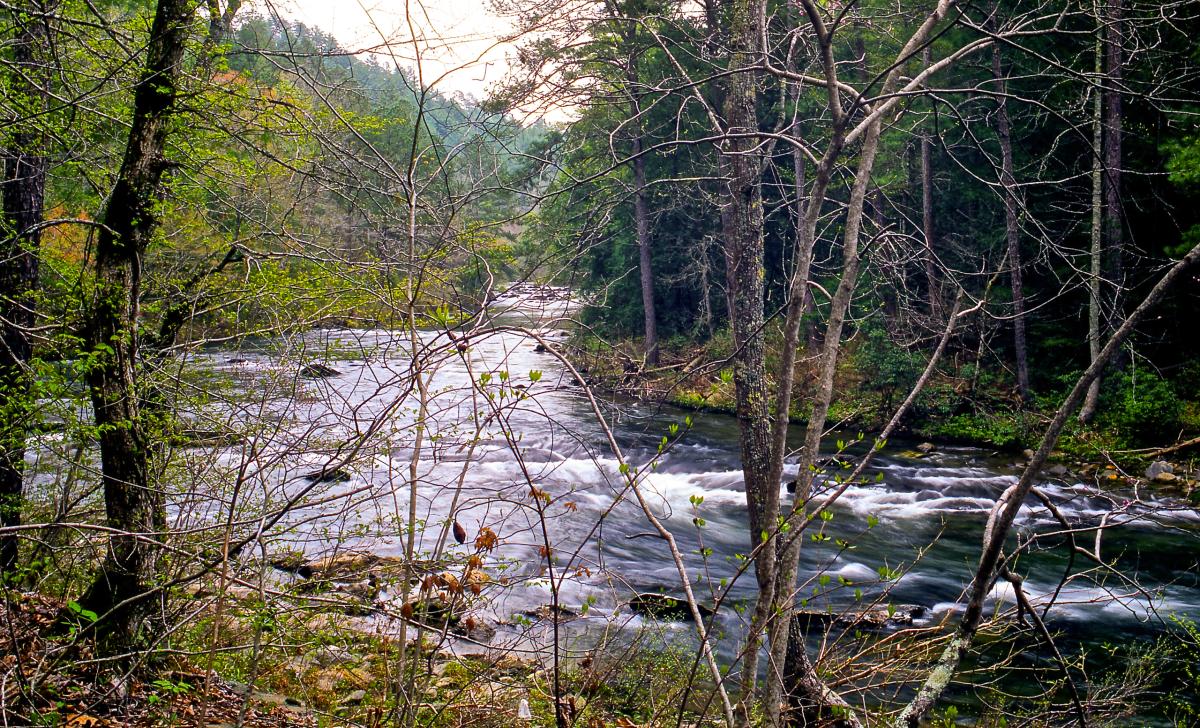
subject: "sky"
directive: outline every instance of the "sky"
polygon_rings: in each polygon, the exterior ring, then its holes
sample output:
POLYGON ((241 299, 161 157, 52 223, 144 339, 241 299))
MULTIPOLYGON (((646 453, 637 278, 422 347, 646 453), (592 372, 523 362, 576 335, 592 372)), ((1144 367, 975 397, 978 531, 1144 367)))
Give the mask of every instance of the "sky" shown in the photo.
MULTIPOLYGON (((443 93, 460 92, 481 100, 485 96, 489 86, 501 80, 508 67, 504 58, 513 48, 507 45, 497 46, 497 40, 512 28, 511 23, 492 12, 487 0, 294 0, 256 0, 253 4, 260 13, 267 14, 269 8, 286 18, 300 21, 332 34, 345 49, 354 50, 377 48, 385 41, 391 41, 391 52, 402 65, 413 67, 416 54, 406 10, 418 37, 426 85, 441 77, 435 87, 443 93)), ((374 54, 385 66, 389 61, 386 52, 374 54)))

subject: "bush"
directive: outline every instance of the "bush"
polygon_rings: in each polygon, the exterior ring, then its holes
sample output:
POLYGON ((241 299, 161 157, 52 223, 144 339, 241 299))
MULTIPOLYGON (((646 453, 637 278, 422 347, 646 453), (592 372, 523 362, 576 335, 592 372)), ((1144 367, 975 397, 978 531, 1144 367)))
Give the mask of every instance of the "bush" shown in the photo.
POLYGON ((1154 373, 1147 371, 1135 371, 1133 376, 1126 372, 1118 372, 1107 379, 1102 394, 1100 415, 1098 424, 1113 431, 1123 446, 1129 447, 1156 443, 1175 437, 1180 429, 1184 406, 1171 384, 1154 373))
POLYGON ((881 396, 880 406, 882 411, 890 411, 894 404, 893 400, 900 398, 915 384, 924 367, 924 360, 921 355, 901 347, 893 342, 886 327, 886 322, 878 317, 870 320, 862 327, 863 341, 856 353, 855 363, 865 377, 864 388, 879 392, 881 396))

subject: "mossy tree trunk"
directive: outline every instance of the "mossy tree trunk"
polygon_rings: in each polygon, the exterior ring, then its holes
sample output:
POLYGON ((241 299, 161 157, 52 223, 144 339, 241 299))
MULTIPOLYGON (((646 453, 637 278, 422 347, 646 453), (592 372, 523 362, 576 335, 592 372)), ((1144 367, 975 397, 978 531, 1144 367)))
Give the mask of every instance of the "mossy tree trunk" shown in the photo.
MULTIPOLYGON (((27 12, 13 13, 9 64, 5 74, 8 97, 14 101, 3 153, 3 220, 0 224, 0 404, 0 527, 20 526, 27 435, 34 410, 33 380, 29 367, 33 352, 31 329, 35 322, 35 301, 39 276, 39 255, 47 166, 40 121, 32 120, 44 109, 48 80, 47 65, 40 59, 48 43, 47 8, 37 5, 27 12)), ((18 538, 14 532, 0 538, 0 575, 12 569, 18 558, 18 538)))
POLYGON ((159 553, 156 544, 165 529, 164 497, 159 485, 151 481, 151 445, 139 403, 138 332, 142 258, 154 234, 167 163, 166 144, 176 110, 186 42, 196 9, 193 0, 159 0, 148 40, 144 69, 134 94, 133 116, 124 157, 114 186, 102 216, 94 253, 92 289, 84 328, 85 352, 92 362, 87 377, 98 433, 107 524, 113 530, 101 571, 80 603, 101 616, 96 626, 102 653, 113 654, 139 646, 146 638, 142 625, 152 615, 159 553))
MULTIPOLYGON (((726 187, 721 222, 729 316, 736 354, 734 361, 735 407, 740 435, 740 451, 749 516, 752 549, 759 548, 754 568, 760 593, 751 623, 743 668, 743 708, 751 706, 757 670, 759 639, 769 619, 773 600, 768 593, 775 583, 775 539, 761 539, 761 534, 774 532, 773 518, 779 509, 779 480, 771 478, 771 417, 765 359, 764 326, 764 256, 761 168, 756 111, 758 77, 755 73, 745 70, 729 74, 722 111, 727 137, 722 143, 720 165, 726 187)), ((728 6, 726 41, 729 50, 728 67, 732 72, 757 63, 761 54, 760 6, 755 0, 736 0, 728 6)), ((748 713, 741 718, 749 723, 748 713)))

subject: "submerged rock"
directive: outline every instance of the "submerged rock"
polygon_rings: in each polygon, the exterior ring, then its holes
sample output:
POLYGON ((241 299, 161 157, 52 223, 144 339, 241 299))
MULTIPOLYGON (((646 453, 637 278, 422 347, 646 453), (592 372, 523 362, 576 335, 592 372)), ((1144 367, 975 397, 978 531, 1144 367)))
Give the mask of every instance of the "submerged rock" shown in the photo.
POLYGON ((483 643, 489 642, 496 635, 497 630, 493 623, 486 619, 475 615, 466 615, 459 622, 453 631, 473 641, 483 643))

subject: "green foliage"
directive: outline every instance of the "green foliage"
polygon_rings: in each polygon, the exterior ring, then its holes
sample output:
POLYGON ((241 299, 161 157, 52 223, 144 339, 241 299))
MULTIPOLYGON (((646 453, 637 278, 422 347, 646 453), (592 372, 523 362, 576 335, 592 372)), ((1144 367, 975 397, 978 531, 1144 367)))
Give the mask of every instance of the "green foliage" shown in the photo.
POLYGON ((924 359, 921 353, 900 347, 891 339, 883 316, 877 316, 870 319, 859 328, 864 339, 856 351, 855 362, 859 370, 866 378, 866 387, 880 392, 882 396, 880 404, 882 409, 891 410, 897 395, 902 397, 916 382, 924 367, 924 359))
MULTIPOLYGON (((696 682, 693 672, 695 661, 695 654, 670 640, 668 635, 657 636, 646 634, 637 642, 625 648, 609 648, 613 652, 594 656, 590 666, 570 674, 568 680, 587 700, 591 714, 625 717, 639 723, 653 724, 677 713, 685 691, 696 682)), ((692 697, 698 703, 704 700, 704 689, 691 690, 692 697)))
POLYGON ((1035 422, 1027 415, 1014 411, 999 410, 991 412, 961 413, 943 420, 930 422, 924 432, 930 436, 950 441, 964 442, 974 444, 986 444, 1003 449, 1017 449, 1026 447, 1033 443, 1038 433, 1035 422))
POLYGON ((1119 441, 1126 446, 1136 446, 1168 440, 1178 435, 1184 407, 1173 386, 1154 372, 1139 369, 1132 374, 1122 371, 1109 377, 1102 391, 1101 408, 1097 423, 1114 431, 1119 441))

